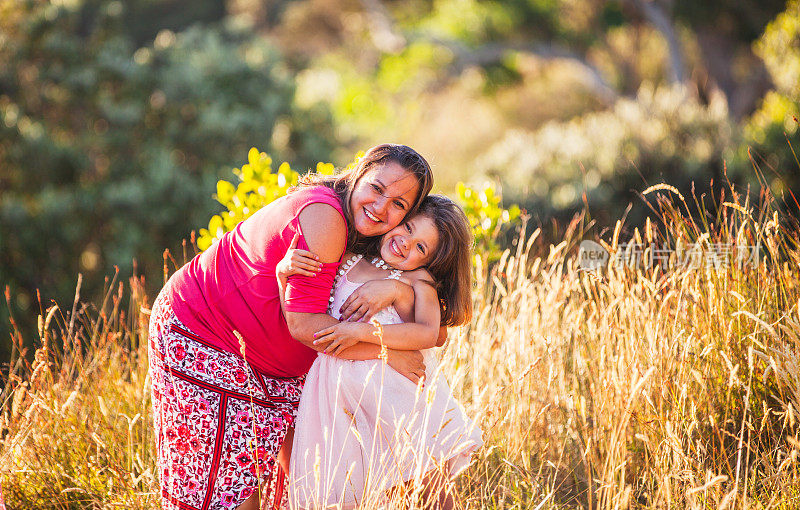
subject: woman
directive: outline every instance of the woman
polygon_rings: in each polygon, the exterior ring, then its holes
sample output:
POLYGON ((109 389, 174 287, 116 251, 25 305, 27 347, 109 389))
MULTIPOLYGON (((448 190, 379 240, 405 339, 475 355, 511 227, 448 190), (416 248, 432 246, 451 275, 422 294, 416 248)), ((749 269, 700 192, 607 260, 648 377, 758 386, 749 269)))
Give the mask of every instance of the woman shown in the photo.
MULTIPOLYGON (((383 144, 370 149, 355 168, 327 180, 319 178, 264 207, 172 275, 153 305, 149 336, 150 365, 162 506, 166 508, 255 508, 258 503, 258 487, 273 471, 278 450, 296 412, 304 376, 316 357, 313 333, 339 322, 326 313, 333 278, 344 252, 392 229, 417 208, 432 186, 431 169, 423 157, 405 145, 383 144), (275 268, 296 234, 300 248, 315 252, 323 263, 322 271, 314 277, 295 276, 285 290, 285 318, 281 311, 275 268)), ((395 370, 416 382, 426 371, 419 351, 389 351, 388 362, 395 370)), ((379 358, 380 346, 360 342, 343 352, 341 357, 358 360, 379 358)))

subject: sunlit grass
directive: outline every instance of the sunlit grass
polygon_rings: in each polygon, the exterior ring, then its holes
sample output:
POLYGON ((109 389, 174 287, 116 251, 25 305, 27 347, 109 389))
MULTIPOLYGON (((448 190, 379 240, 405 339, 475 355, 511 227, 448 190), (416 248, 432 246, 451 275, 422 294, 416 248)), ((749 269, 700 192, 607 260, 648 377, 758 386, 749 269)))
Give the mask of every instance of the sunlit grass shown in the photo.
MULTIPOLYGON (((443 360, 444 369, 469 415, 479 419, 486 443, 472 466, 456 482, 457 497, 464 508, 538 508, 571 507, 610 508, 796 508, 800 506, 797 414, 800 403, 800 259, 797 234, 766 198, 758 208, 735 196, 719 201, 719 208, 689 217, 690 206, 665 188, 648 193, 663 223, 642 225, 629 235, 643 247, 666 241, 673 248, 699 243, 708 249, 716 243, 762 246, 761 266, 729 264, 722 269, 681 267, 674 258, 666 269, 612 268, 597 274, 579 270, 575 254, 579 240, 592 237, 588 220, 577 218, 558 245, 541 248, 536 234, 524 236, 489 270, 479 264, 475 317, 469 326, 452 332, 443 360)), ((44 310, 33 365, 16 355, 3 394, 0 475, 8 508, 157 507, 154 450, 146 353, 146 298, 137 279, 115 285, 102 307, 79 307, 71 315, 60 309, 44 310)), ((599 238, 613 250, 621 248, 621 226, 599 238)))

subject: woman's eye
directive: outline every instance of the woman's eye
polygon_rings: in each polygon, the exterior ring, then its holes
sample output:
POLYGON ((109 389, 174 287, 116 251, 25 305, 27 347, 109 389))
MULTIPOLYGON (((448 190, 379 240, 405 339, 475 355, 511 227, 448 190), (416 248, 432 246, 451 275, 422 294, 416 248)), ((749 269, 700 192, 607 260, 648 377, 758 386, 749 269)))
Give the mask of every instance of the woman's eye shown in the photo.
POLYGON ((403 202, 399 201, 395 201, 394 203, 396 207, 397 207, 402 210, 406 209, 405 208, 405 206, 403 202))
POLYGON ((379 193, 381 193, 381 187, 375 184, 371 184, 372 189, 376 192, 379 193))

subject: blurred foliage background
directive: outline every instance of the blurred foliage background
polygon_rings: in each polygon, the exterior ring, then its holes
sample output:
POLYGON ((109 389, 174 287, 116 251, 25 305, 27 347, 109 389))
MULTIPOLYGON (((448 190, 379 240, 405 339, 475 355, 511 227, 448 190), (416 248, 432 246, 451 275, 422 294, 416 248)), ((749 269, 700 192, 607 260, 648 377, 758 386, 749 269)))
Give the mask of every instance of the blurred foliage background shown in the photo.
POLYGON ((97 297, 117 265, 122 277, 145 274, 151 293, 160 286, 163 248, 181 254, 181 243, 221 208, 211 199, 220 178, 236 183, 232 168, 241 166, 253 146, 303 172, 320 161, 346 166, 357 151, 384 140, 410 144, 433 164, 439 192, 464 195, 460 182, 481 186, 488 179, 508 203, 519 203, 536 221, 565 220, 586 206, 600 226, 635 203, 628 217, 634 224, 648 213, 635 191, 665 181, 690 197, 693 184, 698 195, 727 179, 742 192, 755 183, 765 184, 789 207, 798 208, 792 191, 800 189, 800 167, 795 156, 800 96, 800 1, 578 0, 199 0, 188 6, 176 0, 0 0, 0 279, 10 306, 0 306, 0 360, 8 359, 8 315, 33 318, 39 311, 37 288, 45 301, 71 302, 78 272, 83 275, 82 298, 97 297))

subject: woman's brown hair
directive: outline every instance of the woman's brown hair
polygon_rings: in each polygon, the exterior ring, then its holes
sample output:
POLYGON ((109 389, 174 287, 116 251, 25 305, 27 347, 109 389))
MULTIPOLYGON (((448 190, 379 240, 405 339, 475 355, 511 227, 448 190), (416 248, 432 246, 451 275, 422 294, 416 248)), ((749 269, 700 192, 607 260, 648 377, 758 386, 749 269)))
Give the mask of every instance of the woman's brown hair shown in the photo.
POLYGON ((473 239, 468 219, 461 208, 453 201, 443 195, 428 195, 421 203, 418 214, 432 219, 438 232, 439 242, 432 259, 426 266, 430 274, 435 280, 441 308, 441 324, 445 326, 455 326, 468 323, 472 316, 472 274, 471 259, 473 239))
POLYGON ((387 143, 374 146, 368 150, 355 166, 332 176, 316 174, 310 172, 301 178, 300 185, 305 186, 321 185, 326 186, 334 190, 340 198, 347 223, 348 231, 348 250, 363 253, 376 251, 376 247, 380 237, 368 238, 362 238, 355 229, 352 212, 349 206, 351 194, 357 183, 374 165, 381 163, 395 162, 415 177, 419 186, 418 196, 405 215, 406 219, 415 213, 419 208, 421 203, 433 187, 433 175, 429 164, 422 156, 413 149, 405 145, 387 143))

